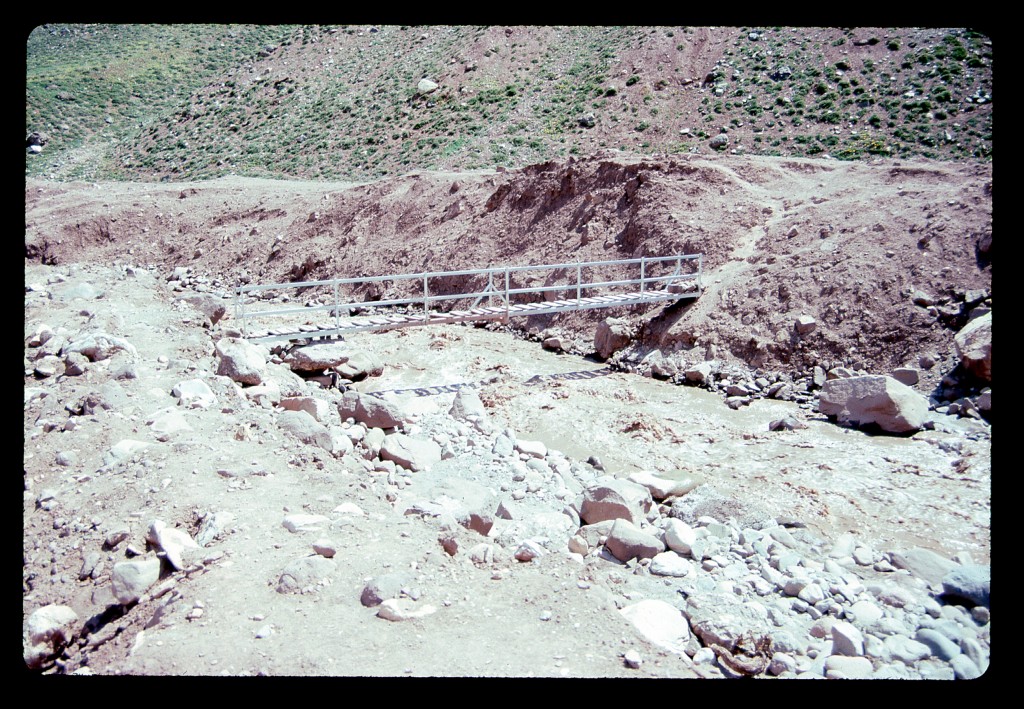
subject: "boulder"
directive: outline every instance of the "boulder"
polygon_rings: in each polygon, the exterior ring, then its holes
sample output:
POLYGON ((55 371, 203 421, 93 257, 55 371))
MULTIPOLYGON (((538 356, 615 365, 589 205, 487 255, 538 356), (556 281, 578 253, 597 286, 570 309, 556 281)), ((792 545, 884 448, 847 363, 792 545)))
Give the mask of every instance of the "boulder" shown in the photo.
POLYGON ((657 473, 649 471, 640 471, 630 474, 628 479, 647 488, 654 499, 659 500, 687 494, 703 482, 703 477, 681 469, 657 473))
POLYGON ((326 557, 318 555, 312 555, 293 560, 282 572, 278 579, 276 591, 283 594, 308 592, 327 582, 335 571, 337 566, 336 562, 326 557))
POLYGON ((897 568, 909 570, 913 575, 935 584, 941 583, 947 574, 960 566, 957 562, 948 559, 930 550, 922 548, 914 548, 904 551, 894 551, 890 553, 891 562, 897 568))
POLYGON ((693 544, 697 541, 698 537, 697 531, 691 526, 682 520, 674 518, 668 518, 665 522, 664 530, 666 543, 669 549, 680 554, 690 554, 693 544))
POLYGON ((333 407, 327 400, 309 396, 302 396, 298 397, 281 397, 279 405, 287 411, 302 411, 308 414, 318 422, 325 425, 336 421, 332 411, 333 407))
POLYGON ((991 382, 992 318, 990 312, 971 321, 954 336, 954 347, 963 367, 969 372, 982 381, 991 382))
POLYGON ((351 352, 348 345, 339 343, 327 343, 294 348, 282 359, 293 371, 302 372, 319 372, 336 367, 348 361, 351 356, 351 352))
POLYGON ((702 362, 688 368, 684 371, 684 375, 687 381, 702 383, 708 380, 713 373, 713 365, 709 362, 702 362))
POLYGON ((123 338, 101 332, 95 332, 86 334, 65 345, 61 350, 64 355, 74 352, 82 353, 92 362, 108 359, 117 351, 125 351, 137 356, 137 350, 133 345, 123 338))
POLYGON ((659 576, 680 577, 688 576, 691 572, 693 567, 691 562, 684 558, 679 553, 670 550, 659 553, 652 558, 649 568, 651 574, 659 576))
POLYGON ((146 421, 159 441, 168 441, 171 435, 183 431, 191 431, 192 429, 185 417, 180 411, 172 408, 157 412, 146 421))
POLYGON ((486 420, 488 416, 483 403, 476 391, 470 388, 462 388, 456 394, 452 405, 448 414, 457 419, 464 420, 471 416, 476 417, 481 420, 486 420))
POLYGON ((403 588, 412 583, 414 578, 410 573, 401 571, 384 574, 376 577, 366 584, 361 592, 360 601, 363 606, 370 607, 379 605, 386 600, 399 597, 403 588))
POLYGON ((812 317, 808 315, 800 315, 795 322, 795 329, 800 335, 809 334, 815 330, 816 326, 816 320, 812 317))
POLYGON ((647 599, 623 608, 619 612, 650 642, 664 649, 680 655, 684 654, 691 635, 690 627, 681 611, 666 601, 653 599, 647 599))
POLYGON ((51 604, 40 608, 30 615, 25 623, 24 631, 23 650, 24 661, 29 668, 38 669, 49 660, 59 655, 75 635, 75 628, 80 618, 73 609, 65 605, 51 604))
POLYGON ((358 381, 370 376, 380 376, 385 366, 374 356, 364 352, 352 352, 349 357, 348 360, 336 366, 335 369, 341 377, 354 381, 358 381))
POLYGON ((287 410, 278 415, 278 427, 294 436, 304 443, 316 445, 331 453, 334 448, 330 431, 304 410, 295 411, 287 410))
POLYGON ((689 595, 684 615, 688 618, 691 630, 707 645, 716 644, 732 652, 743 637, 757 638, 772 635, 775 629, 764 606, 756 603, 744 603, 734 594, 711 592, 689 595))
POLYGON ((606 359, 619 350, 628 345, 631 339, 631 334, 628 324, 624 321, 613 318, 607 318, 598 324, 595 335, 594 343, 596 352, 601 359, 606 359))
POLYGON ((987 565, 970 564, 954 568, 942 578, 943 595, 962 598, 976 605, 989 607, 991 576, 991 567, 987 565))
POLYGON ((339 414, 342 420, 350 418, 371 428, 379 428, 384 429, 398 427, 405 418, 404 412, 394 403, 369 395, 350 390, 346 391, 338 405, 339 414))
POLYGON ((921 429, 928 416, 928 402, 925 397, 890 377, 879 375, 868 375, 827 380, 821 390, 818 407, 820 412, 841 422, 860 426, 875 424, 885 431, 895 433, 905 433, 921 429))
POLYGON ((169 527, 160 520, 153 520, 147 533, 147 541, 162 551, 170 564, 177 570, 183 569, 186 565, 183 556, 190 549, 198 549, 199 545, 187 532, 173 527, 169 527))
POLYGON ((605 520, 624 519, 638 526, 645 518, 654 503, 650 491, 642 485, 623 479, 608 479, 585 490, 579 516, 588 524, 594 524, 605 520))
POLYGON ((196 378, 179 382, 172 389, 171 393, 178 401, 178 405, 188 408, 198 408, 205 409, 216 404, 216 397, 210 387, 201 379, 196 378))
POLYGON ((900 368, 896 368, 892 373, 892 377, 901 383, 911 387, 917 384, 920 379, 920 373, 918 369, 909 367, 902 367, 900 368))
POLYGON ((198 293, 200 294, 189 295, 178 299, 187 303, 207 317, 212 325, 216 324, 223 318, 227 311, 227 308, 223 301, 207 293, 198 293))
POLYGON ((149 556, 142 558, 118 563, 113 566, 111 580, 113 595, 120 604, 128 604, 139 599, 159 578, 161 565, 159 557, 149 556))
POLYGON ((216 374, 226 376, 236 382, 246 385, 257 385, 262 384, 266 375, 266 358, 263 349, 241 338, 233 337, 224 337, 216 343, 215 351, 219 361, 216 374))
POLYGON ((396 464, 413 471, 422 471, 441 461, 441 448, 437 443, 430 439, 415 438, 401 433, 394 433, 386 436, 380 448, 380 456, 382 460, 391 460, 396 464))
POLYGON ((624 562, 639 558, 653 558, 665 551, 665 545, 659 538, 643 531, 626 519, 617 519, 613 524, 605 543, 606 548, 617 559, 624 562))
POLYGON ((653 377, 661 379, 670 379, 678 374, 678 367, 674 361, 663 357, 653 362, 651 366, 651 373, 653 377))

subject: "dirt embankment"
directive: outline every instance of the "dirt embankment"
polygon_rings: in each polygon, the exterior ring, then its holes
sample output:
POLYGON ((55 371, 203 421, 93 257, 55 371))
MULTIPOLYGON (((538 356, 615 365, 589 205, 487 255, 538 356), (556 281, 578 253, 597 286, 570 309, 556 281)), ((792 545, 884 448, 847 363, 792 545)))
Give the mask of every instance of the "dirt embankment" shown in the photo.
MULTIPOLYGON (((923 353, 944 357, 965 315, 957 307, 969 290, 991 295, 991 166, 976 164, 886 161, 868 163, 729 156, 630 157, 611 151, 587 159, 545 163, 515 171, 409 175, 370 184, 284 182, 230 178, 195 184, 54 184, 31 181, 26 189, 26 256, 50 264, 92 260, 158 264, 167 270, 184 265, 218 278, 225 288, 244 280, 275 281, 696 253, 702 253, 704 294, 695 304, 665 312, 646 327, 644 344, 696 360, 719 358, 770 369, 801 369, 817 363, 856 365, 881 372, 916 362, 923 353), (812 336, 795 338, 793 322, 801 314, 814 317, 818 324, 812 336), (941 313, 913 303, 917 290, 929 296, 941 313)), ((532 319, 526 329, 558 327, 587 339, 604 310, 532 319)), ((627 313, 638 325, 649 309, 627 313)))

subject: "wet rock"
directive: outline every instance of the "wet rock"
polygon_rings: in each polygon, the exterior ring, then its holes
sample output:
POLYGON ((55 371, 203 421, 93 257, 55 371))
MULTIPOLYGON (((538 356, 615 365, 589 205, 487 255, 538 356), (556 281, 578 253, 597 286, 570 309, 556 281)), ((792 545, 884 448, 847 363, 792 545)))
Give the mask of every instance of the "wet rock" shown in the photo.
POLYGON ((713 365, 709 362, 702 362, 688 368, 684 371, 684 375, 687 381, 698 383, 703 383, 709 380, 714 371, 713 365))
POLYGON ((350 352, 348 360, 335 366, 335 371, 343 378, 353 381, 359 381, 371 376, 378 376, 382 374, 384 367, 383 363, 371 354, 359 351, 350 352))
POLYGON ((656 378, 661 379, 670 379, 678 374, 679 370, 678 366, 674 360, 664 356, 656 350, 649 359, 651 375, 656 378))
POLYGON ((820 412, 841 422, 862 426, 874 423, 886 432, 905 433, 921 429, 928 416, 928 399, 888 376, 868 375, 826 381, 821 390, 818 407, 820 412))
POLYGON ((778 431, 780 430, 789 431, 808 428, 807 424, 804 423, 793 416, 788 415, 780 419, 774 420, 769 423, 768 428, 771 431, 778 431))

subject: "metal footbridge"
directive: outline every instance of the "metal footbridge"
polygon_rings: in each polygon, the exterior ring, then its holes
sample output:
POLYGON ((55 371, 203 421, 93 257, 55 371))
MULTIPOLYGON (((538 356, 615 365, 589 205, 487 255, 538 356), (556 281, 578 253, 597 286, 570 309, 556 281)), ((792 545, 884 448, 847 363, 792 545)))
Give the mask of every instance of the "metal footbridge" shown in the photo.
POLYGON ((585 309, 619 307, 693 299, 701 295, 702 254, 505 267, 266 284, 244 284, 235 288, 235 314, 244 337, 253 342, 302 341, 337 338, 351 332, 475 321, 498 320, 585 309), (372 288, 388 297, 361 301, 357 294, 372 288))

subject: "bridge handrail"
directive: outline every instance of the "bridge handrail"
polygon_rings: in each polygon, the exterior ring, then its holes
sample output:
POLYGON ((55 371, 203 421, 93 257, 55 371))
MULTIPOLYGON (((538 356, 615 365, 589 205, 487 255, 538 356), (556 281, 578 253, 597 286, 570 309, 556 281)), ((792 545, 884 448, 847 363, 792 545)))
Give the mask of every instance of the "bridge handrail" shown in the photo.
POLYGON ((373 308, 385 306, 422 305, 426 322, 430 320, 430 303, 471 298, 500 298, 507 312, 512 295, 576 290, 576 301, 581 301, 583 289, 631 285, 639 285, 642 293, 651 284, 695 281, 697 291, 701 290, 702 254, 693 254, 600 261, 572 262, 553 264, 495 267, 449 271, 435 271, 379 276, 355 277, 267 284, 239 284, 235 290, 235 308, 243 333, 247 333, 247 318, 328 311, 337 319, 355 308, 373 308), (333 302, 321 305, 251 311, 245 309, 244 294, 269 290, 300 289, 326 286, 333 287, 333 302), (343 302, 339 300, 338 286, 400 280, 421 280, 423 284, 423 296, 371 301, 343 302), (430 294, 429 281, 439 277, 487 275, 488 283, 487 289, 455 294, 430 294), (512 274, 527 271, 555 271, 570 269, 576 270, 576 280, 562 284, 512 288, 510 280, 512 274), (581 271, 585 268, 640 264, 640 278, 583 282, 581 271), (676 270, 669 275, 647 276, 646 271, 647 265, 675 261, 676 270), (681 273, 683 262, 697 260, 697 270, 693 273, 681 273), (496 275, 503 277, 503 286, 494 283, 496 275))

